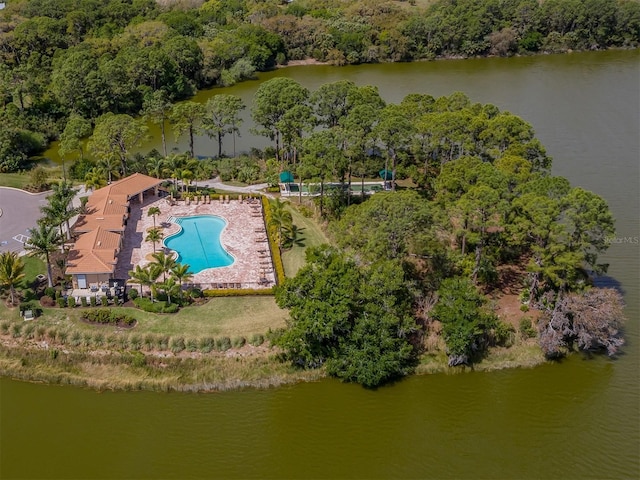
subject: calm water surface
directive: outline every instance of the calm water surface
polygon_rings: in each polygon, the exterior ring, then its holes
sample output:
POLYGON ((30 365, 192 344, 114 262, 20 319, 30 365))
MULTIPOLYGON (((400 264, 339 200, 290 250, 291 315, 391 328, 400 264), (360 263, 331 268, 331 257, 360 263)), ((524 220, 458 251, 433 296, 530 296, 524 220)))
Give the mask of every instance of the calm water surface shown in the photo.
POLYGON ((179 232, 166 238, 163 243, 169 248, 178 252, 177 262, 190 265, 190 272, 195 274, 205 269, 227 266, 233 264, 234 259, 224 248, 219 241, 222 230, 226 227, 226 221, 220 217, 211 215, 197 215, 186 217, 179 217, 174 221, 182 227, 179 232))
MULTIPOLYGON (((616 360, 575 356, 561 363, 526 370, 413 377, 374 392, 330 380, 261 391, 249 390, 215 394, 101 393, 74 388, 27 384, 6 379, 0 380, 0 478, 410 478, 640 478, 639 311, 640 245, 632 239, 640 236, 639 176, 640 154, 640 56, 638 52, 607 52, 514 59, 495 59, 333 68, 324 66, 287 69, 262 76, 289 75, 312 89, 323 83, 348 77, 359 84, 376 84, 387 101, 398 102, 408 93, 421 92, 438 96, 464 90, 473 101, 495 104, 528 120, 554 159, 554 172, 605 197, 616 215, 618 243, 605 256, 611 267, 602 284, 619 286, 624 290, 628 319, 625 353, 616 360)), ((242 96, 249 102, 258 81, 225 90, 242 96)), ((204 138, 195 149, 216 151, 204 138)), ((254 141, 243 133, 242 141, 254 141)), ((202 101, 211 91, 199 94, 202 101)))

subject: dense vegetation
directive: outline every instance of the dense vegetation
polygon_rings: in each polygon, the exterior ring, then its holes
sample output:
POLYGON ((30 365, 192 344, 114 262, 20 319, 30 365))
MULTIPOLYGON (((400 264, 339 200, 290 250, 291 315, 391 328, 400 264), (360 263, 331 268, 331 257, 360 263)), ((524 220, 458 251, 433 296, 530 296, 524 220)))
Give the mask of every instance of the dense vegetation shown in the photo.
MULTIPOLYGON (((197 89, 217 85, 229 85, 279 64, 309 57, 334 64, 417 60, 456 56, 496 55, 637 46, 640 39, 640 4, 634 0, 551 0, 540 3, 534 0, 439 0, 424 8, 412 2, 391 1, 299 0, 289 3, 276 0, 217 0, 186 2, 156 2, 152 0, 9 0, 0 14, 0 124, 0 171, 5 172, 26 168, 28 158, 64 132, 69 136, 67 147, 74 151, 73 137, 86 137, 93 127, 99 128, 97 119, 105 113, 135 115, 142 111, 156 117, 166 110, 163 106, 192 95, 197 89), (76 128, 68 128, 73 115, 87 122, 76 122, 76 128)), ((210 130, 212 135, 220 132, 214 118, 210 130)))
MULTIPOLYGON (((353 171, 370 169, 369 163, 391 172, 391 191, 366 197, 349 195, 350 190, 332 190, 316 199, 337 248, 309 251, 308 265, 277 290, 278 305, 291 309, 290 327, 279 342, 292 362, 308 368, 326 364, 328 373, 371 386, 409 371, 423 344, 421 337, 428 332, 442 332, 450 365, 468 364, 482 358, 488 347, 509 344, 515 332, 514 319, 498 318, 488 306, 486 294, 507 289, 518 292, 523 312, 531 308, 542 312, 537 325, 541 346, 548 357, 560 357, 575 347, 585 350, 605 350, 612 356, 621 344, 622 299, 616 291, 591 289, 591 276, 605 272, 607 267, 597 261, 614 232, 614 221, 603 198, 550 174, 551 161, 525 121, 492 105, 472 104, 462 93, 440 98, 410 94, 399 105, 383 103, 371 87, 357 87, 347 82, 325 85, 311 95, 318 121, 325 128, 309 133, 298 142, 278 144, 284 122, 274 121, 276 147, 282 166, 321 183, 335 178, 350 184, 353 171)), ((286 88, 290 92, 297 88, 292 80, 276 79, 262 84, 256 96, 286 88)), ((280 112, 282 118, 302 106, 298 103, 280 112)), ((267 103, 274 112, 283 102, 271 101, 267 103)), ((522 335, 529 336, 530 324, 522 326, 522 335)))

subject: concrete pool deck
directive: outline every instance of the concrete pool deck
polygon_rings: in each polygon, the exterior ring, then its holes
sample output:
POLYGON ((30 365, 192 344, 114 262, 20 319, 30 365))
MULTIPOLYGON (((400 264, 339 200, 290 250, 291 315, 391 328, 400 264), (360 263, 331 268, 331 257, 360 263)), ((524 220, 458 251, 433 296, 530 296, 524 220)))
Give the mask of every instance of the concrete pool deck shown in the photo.
MULTIPOLYGON (((154 220, 147 213, 150 207, 158 207, 162 213, 156 216, 156 227, 161 229, 165 238, 181 229, 178 225, 169 221, 170 217, 202 215, 216 215, 226 220, 227 227, 222 231, 220 241, 222 245, 234 258, 234 263, 230 266, 207 269, 193 275, 192 283, 202 288, 235 288, 252 289, 269 288, 275 284, 275 274, 266 235, 261 203, 257 200, 251 203, 234 200, 224 203, 219 200, 212 200, 207 204, 191 202, 189 206, 183 200, 171 206, 167 198, 149 197, 149 201, 141 205, 133 202, 116 268, 116 278, 129 279, 128 271, 135 269, 136 265, 144 266, 151 263, 150 257, 153 252, 153 243, 144 241, 149 229, 153 228, 154 220)), ((158 243, 155 250, 170 251, 158 243)))

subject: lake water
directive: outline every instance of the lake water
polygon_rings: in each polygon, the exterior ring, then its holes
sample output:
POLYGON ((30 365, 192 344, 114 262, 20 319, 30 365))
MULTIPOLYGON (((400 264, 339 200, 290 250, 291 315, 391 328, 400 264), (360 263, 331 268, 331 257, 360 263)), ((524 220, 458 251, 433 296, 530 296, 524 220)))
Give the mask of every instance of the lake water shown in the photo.
MULTIPOLYGON (((386 100, 398 103, 408 92, 428 93, 438 96, 464 90, 474 102, 491 103, 519 115, 530 122, 554 159, 553 172, 605 197, 615 214, 617 239, 604 259, 611 264, 609 276, 600 280, 601 284, 621 286, 627 303, 627 345, 619 359, 572 357, 558 364, 497 372, 413 377, 375 391, 330 380, 266 390, 249 390, 212 394, 102 393, 74 388, 30 384, 0 379, 0 478, 394 478, 613 478, 640 478, 639 312, 640 232, 640 51, 618 51, 508 59, 489 59, 406 64, 373 65, 339 68, 319 66, 286 69, 260 76, 260 80, 217 91, 240 94, 248 103, 260 81, 278 75, 290 76, 312 89, 323 83, 348 78, 359 84, 377 85, 386 100)), ((196 142, 196 153, 215 150, 206 138, 196 142)), ((198 98, 203 99, 212 92, 202 92, 198 98)), ((243 133, 242 142, 252 139, 243 133)))

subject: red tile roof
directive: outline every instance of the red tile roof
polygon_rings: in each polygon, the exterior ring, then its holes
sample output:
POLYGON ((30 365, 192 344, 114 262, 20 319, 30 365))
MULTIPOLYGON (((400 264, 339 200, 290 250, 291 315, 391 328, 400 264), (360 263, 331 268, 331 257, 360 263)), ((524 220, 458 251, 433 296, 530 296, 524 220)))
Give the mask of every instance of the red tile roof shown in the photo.
POLYGON ((74 227, 75 233, 83 233, 77 241, 70 252, 66 274, 95 273, 114 273, 121 240, 121 236, 125 229, 124 223, 129 207, 129 199, 138 194, 159 185, 162 180, 147 176, 139 173, 134 174, 93 192, 86 204, 87 214, 79 217, 74 227))

